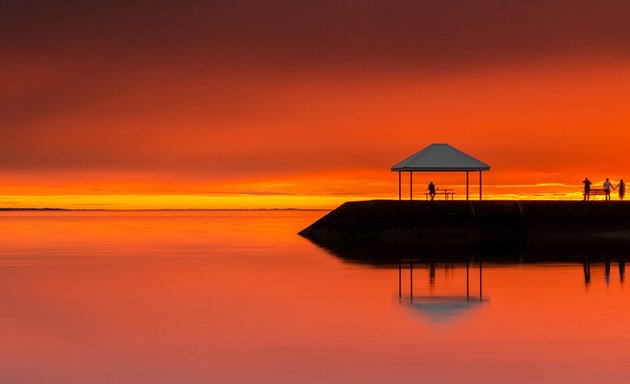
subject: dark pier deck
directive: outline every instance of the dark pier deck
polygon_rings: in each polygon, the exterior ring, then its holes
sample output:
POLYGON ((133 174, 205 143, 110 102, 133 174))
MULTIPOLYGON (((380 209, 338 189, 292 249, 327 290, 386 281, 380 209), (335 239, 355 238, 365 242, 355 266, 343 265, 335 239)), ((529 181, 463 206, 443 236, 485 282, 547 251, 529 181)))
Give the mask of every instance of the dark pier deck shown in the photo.
POLYGON ((583 260, 586 254, 589 258, 623 258, 625 253, 630 252, 630 203, 616 201, 411 201, 376 200, 345 203, 300 232, 302 236, 323 247, 343 256, 359 260, 374 257, 391 258, 391 255, 446 254, 468 254, 472 252, 514 251, 518 254, 524 250, 534 250, 537 255, 548 255, 543 258, 549 261, 572 261, 583 260))

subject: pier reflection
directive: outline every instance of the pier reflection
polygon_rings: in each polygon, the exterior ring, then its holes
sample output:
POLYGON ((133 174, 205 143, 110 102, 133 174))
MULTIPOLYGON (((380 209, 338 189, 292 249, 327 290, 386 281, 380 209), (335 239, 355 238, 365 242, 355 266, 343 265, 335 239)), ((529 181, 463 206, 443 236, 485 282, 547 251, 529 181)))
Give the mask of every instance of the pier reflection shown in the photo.
MULTIPOLYGON (((433 323, 450 322, 478 309, 490 308, 486 287, 494 290, 492 308, 504 307, 514 298, 518 302, 512 307, 521 310, 520 305, 531 305, 539 300, 547 301, 550 296, 574 297, 582 287, 585 293, 596 296, 603 292, 615 296, 609 288, 618 287, 623 292, 626 260, 630 250, 602 245, 602 249, 568 247, 564 248, 487 248, 425 247, 386 244, 366 241, 365 243, 339 245, 332 247, 315 243, 331 254, 345 262, 373 268, 397 270, 398 284, 397 291, 392 292, 395 301, 433 323)), ((548 307, 555 308, 557 302, 548 307)))
POLYGON ((583 274, 583 284, 588 287, 595 281, 606 285, 617 284, 623 285, 625 281, 625 270, 627 255, 630 251, 622 248, 607 248, 597 251, 590 249, 514 249, 507 251, 503 249, 481 250, 449 249, 442 248, 392 247, 388 249, 373 244, 360 246, 328 247, 318 244, 324 250, 348 263, 365 265, 378 268, 398 268, 398 290, 397 295, 400 302, 425 312, 439 304, 456 312, 455 308, 464 308, 469 305, 474 306, 485 302, 483 280, 484 265, 505 267, 512 266, 533 266, 554 269, 560 266, 578 266, 574 273, 583 274), (442 292, 443 286, 439 284, 441 270, 450 270, 459 274, 464 273, 466 277, 452 278, 450 284, 456 281, 462 286, 458 293, 452 286, 447 292, 442 292), (420 276, 418 271, 425 271, 420 276))

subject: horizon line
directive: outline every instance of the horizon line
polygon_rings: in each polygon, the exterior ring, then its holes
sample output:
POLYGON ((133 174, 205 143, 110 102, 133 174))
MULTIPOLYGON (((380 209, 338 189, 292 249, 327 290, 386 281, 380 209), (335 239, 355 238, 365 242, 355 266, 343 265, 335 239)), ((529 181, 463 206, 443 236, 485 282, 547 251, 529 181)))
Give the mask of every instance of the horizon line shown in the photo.
POLYGON ((0 207, 0 212, 5 211, 84 211, 97 212, 101 211, 112 212, 110 211, 119 212, 131 212, 154 211, 329 211, 329 208, 159 208, 151 209, 153 208, 141 209, 124 209, 88 208, 66 208, 44 207, 39 208, 35 207, 28 207, 24 208, 16 207, 0 207))

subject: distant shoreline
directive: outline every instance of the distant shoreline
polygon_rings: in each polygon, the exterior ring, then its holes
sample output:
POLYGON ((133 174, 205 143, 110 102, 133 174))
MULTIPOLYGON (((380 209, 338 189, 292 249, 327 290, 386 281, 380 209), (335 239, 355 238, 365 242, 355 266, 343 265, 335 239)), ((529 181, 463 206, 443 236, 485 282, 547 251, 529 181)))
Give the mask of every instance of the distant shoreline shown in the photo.
POLYGON ((1 208, 0 206, 0 211, 67 211, 70 209, 56 208, 1 208))

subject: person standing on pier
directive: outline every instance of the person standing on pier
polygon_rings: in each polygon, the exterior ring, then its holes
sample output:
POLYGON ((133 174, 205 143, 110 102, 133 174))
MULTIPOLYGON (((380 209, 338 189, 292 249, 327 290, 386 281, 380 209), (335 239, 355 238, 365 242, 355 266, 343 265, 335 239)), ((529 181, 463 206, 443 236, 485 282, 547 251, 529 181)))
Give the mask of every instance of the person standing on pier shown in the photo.
POLYGON ((585 178, 583 182, 584 184, 584 201, 589 200, 590 200, 590 187, 592 183, 588 178, 585 178))
POLYGON ((434 200, 435 194, 436 194, 436 190, 435 186, 431 180, 428 186, 429 193, 430 199, 430 200, 434 200))
POLYGON ((603 187, 605 195, 605 200, 610 200, 610 194, 611 188, 615 189, 614 188, 610 182, 608 177, 606 180, 603 184, 603 187))
POLYGON ((616 187, 619 191, 619 196, 620 200, 623 200, 625 196, 625 184, 622 178, 620 180, 616 187))

